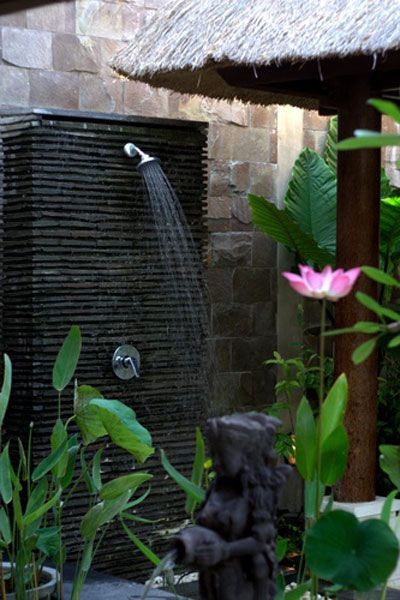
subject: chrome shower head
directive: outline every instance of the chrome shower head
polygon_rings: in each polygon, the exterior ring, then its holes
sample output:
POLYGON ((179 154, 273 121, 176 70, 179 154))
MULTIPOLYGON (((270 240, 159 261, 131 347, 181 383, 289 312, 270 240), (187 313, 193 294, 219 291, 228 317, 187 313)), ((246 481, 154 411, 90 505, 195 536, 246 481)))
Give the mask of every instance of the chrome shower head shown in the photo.
POLYGON ((138 155, 140 157, 140 161, 137 168, 140 169, 143 165, 154 161, 159 162, 158 158, 150 156, 137 147, 134 143, 127 143, 124 147, 124 152, 129 158, 133 158, 138 155))

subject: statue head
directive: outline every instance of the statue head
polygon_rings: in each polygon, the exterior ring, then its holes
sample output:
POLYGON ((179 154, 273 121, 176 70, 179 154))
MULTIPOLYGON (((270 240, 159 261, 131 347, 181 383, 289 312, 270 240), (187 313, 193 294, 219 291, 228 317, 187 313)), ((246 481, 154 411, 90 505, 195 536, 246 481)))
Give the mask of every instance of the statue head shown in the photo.
POLYGON ((257 464, 272 465, 276 464, 276 456, 274 450, 274 444, 276 429, 280 425, 280 421, 274 417, 268 416, 262 413, 252 412, 208 419, 206 433, 209 441, 214 467, 218 475, 234 478, 243 470, 257 464))

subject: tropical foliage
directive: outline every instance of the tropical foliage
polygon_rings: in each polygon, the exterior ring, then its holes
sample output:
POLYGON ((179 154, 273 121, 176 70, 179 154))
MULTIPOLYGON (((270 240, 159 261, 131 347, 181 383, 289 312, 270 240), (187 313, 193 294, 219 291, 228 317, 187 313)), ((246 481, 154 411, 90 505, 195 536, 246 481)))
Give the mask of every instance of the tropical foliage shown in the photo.
MULTIPOLYGON (((249 201, 253 215, 253 222, 258 228, 294 253, 297 262, 306 262, 321 268, 327 264, 334 265, 336 250, 336 208, 337 182, 336 178, 337 158, 336 144, 337 140, 337 121, 334 117, 330 123, 325 150, 323 158, 310 148, 305 148, 300 154, 294 165, 284 200, 284 207, 280 209, 263 197, 249 195, 249 201)), ((385 271, 393 272, 400 259, 400 195, 397 189, 392 187, 388 178, 382 169, 381 182, 381 265, 385 271)), ((388 141, 388 137, 379 137, 382 143, 388 141)), ((356 138, 357 143, 364 138, 356 138)), ((338 147, 343 148, 344 141, 338 147)))
MULTIPOLYGON (((73 380, 81 349, 81 333, 79 327, 73 325, 64 341, 55 361, 52 380, 56 395, 58 411, 49 442, 50 452, 34 468, 32 464, 32 423, 27 449, 19 439, 17 448, 12 450, 20 456, 15 469, 10 460, 11 441, 0 452, 0 548, 11 564, 10 573, 0 573, 0 597, 5 600, 7 592, 15 591, 17 600, 24 600, 29 589, 37 587, 45 560, 52 559, 60 571, 57 594, 58 599, 62 597, 62 573, 67 554, 63 541, 63 515, 79 485, 86 484, 88 509, 80 525, 82 547, 73 584, 72 599, 78 600, 94 555, 110 522, 120 514, 130 518, 131 509, 145 499, 147 493, 132 501, 138 488, 153 477, 148 473, 134 470, 104 483, 102 475, 102 461, 105 448, 111 442, 127 451, 134 461, 142 463, 154 452, 150 433, 139 423, 133 410, 117 400, 106 400, 94 387, 74 384, 74 414, 64 421, 62 417, 62 393, 73 380), (71 426, 75 422, 80 434, 71 433, 71 426), (96 452, 90 450, 96 441, 96 452)), ((4 377, 0 398, 0 432, 11 394, 12 366, 9 357, 4 355, 4 377)))

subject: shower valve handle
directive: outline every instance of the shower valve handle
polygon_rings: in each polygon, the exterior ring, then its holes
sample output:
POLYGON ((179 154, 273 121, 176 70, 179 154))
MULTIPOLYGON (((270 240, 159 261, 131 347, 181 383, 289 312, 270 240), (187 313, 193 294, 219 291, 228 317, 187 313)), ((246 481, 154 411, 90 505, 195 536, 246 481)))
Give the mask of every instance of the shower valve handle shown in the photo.
POLYGON ((128 345, 121 345, 115 350, 112 361, 112 365, 115 375, 122 380, 129 380, 133 378, 140 378, 140 355, 138 351, 134 346, 128 345))

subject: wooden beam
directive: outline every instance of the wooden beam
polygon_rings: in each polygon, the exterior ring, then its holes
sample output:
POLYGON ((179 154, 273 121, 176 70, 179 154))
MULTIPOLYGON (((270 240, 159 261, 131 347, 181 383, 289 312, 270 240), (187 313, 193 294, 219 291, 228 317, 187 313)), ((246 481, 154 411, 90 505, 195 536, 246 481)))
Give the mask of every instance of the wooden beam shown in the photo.
MULTIPOLYGON (((351 502, 372 501, 375 497, 377 425, 378 351, 374 352, 365 362, 358 366, 352 364, 351 356, 354 349, 368 338, 362 335, 343 335, 337 337, 335 344, 335 367, 337 375, 345 371, 349 382, 349 401, 345 420, 350 442, 350 450, 347 469, 337 491, 337 500, 351 502)), ((379 266, 380 175, 381 163, 379 149, 338 152, 337 252, 337 266, 347 269, 352 267, 366 265, 379 266)), ((380 131, 381 123, 380 114, 365 103, 371 96, 371 80, 363 75, 337 79, 336 85, 336 103, 338 107, 338 138, 343 139, 351 136, 356 128, 380 131)), ((374 315, 356 300, 354 293, 336 304, 336 326, 340 328, 352 326, 356 321, 373 321, 374 315)), ((376 284, 362 275, 356 288, 375 298, 377 294, 376 284)))
POLYGON ((328 94, 331 87, 330 82, 340 77, 363 75, 370 78, 371 86, 371 95, 379 94, 381 90, 392 84, 398 84, 400 77, 400 51, 393 51, 381 56, 374 57, 365 55, 306 61, 308 62, 286 63, 277 65, 259 66, 232 65, 219 68, 218 73, 228 85, 254 90, 284 93, 305 97, 324 98, 328 94))

